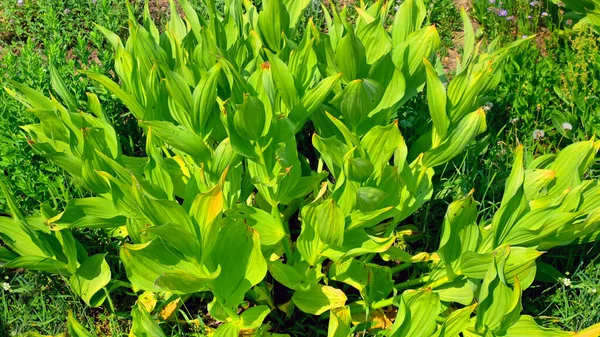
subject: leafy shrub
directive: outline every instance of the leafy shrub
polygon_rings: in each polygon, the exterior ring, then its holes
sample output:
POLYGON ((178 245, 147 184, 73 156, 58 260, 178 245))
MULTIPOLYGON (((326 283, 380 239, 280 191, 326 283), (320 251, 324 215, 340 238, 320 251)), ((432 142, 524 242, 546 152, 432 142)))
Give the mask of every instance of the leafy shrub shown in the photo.
MULTIPOLYGON (((594 0, 588 0, 580 1, 568 0, 560 2, 561 6, 565 7, 570 11, 565 16, 566 20, 572 21, 567 26, 573 26, 574 29, 578 29, 585 28, 585 26, 591 25, 596 31, 600 31, 600 15, 598 11, 600 8, 600 1, 594 0)), ((551 0, 555 3, 558 3, 558 0, 551 0)))
MULTIPOLYGON (((95 94, 89 92, 87 106, 81 106, 56 73, 51 73, 55 95, 49 98, 17 82, 9 92, 28 107, 41 123, 24 126, 32 147, 62 168, 95 196, 70 200, 62 213, 43 206, 40 216, 23 216, 9 190, 2 184, 13 218, 0 217, 3 246, 0 251, 3 268, 26 268, 64 275, 77 295, 90 306, 100 306, 118 287, 129 287, 141 296, 132 312, 131 335, 165 335, 152 316, 157 298, 175 296, 175 308, 191 295, 207 291, 214 298, 208 306, 211 316, 221 322, 213 336, 259 335, 276 337, 263 322, 274 309, 292 314, 294 308, 311 315, 329 314, 329 336, 345 336, 361 331, 386 336, 520 336, 526 333, 548 333, 529 316, 521 316, 521 293, 535 281, 537 256, 551 247, 595 240, 599 232, 599 182, 582 178, 600 146, 595 140, 572 144, 557 155, 541 156, 524 169, 523 148, 518 147, 500 208, 490 219, 477 220, 477 203, 470 193, 450 205, 443 220, 439 250, 411 255, 399 247, 415 237, 404 221, 431 198, 435 171, 461 153, 486 127, 483 97, 497 86, 500 76, 497 64, 510 49, 481 51, 464 10, 465 40, 461 62, 447 89, 432 62, 441 41, 434 26, 422 26, 426 10, 421 0, 404 1, 388 30, 382 25, 392 4, 379 2, 358 9, 355 23, 348 22, 346 10, 326 12, 327 34, 320 31, 310 20, 297 40, 299 18, 308 1, 263 1, 260 10, 249 1, 228 1, 222 15, 213 2, 207 1, 208 18, 198 15, 186 0, 179 1, 185 20, 173 14, 161 34, 146 9, 142 25, 130 13, 130 37, 124 42, 109 29, 100 28, 115 49, 115 69, 121 85, 94 71, 84 73, 108 89, 128 108, 145 134, 145 157, 123 154, 120 139, 95 94), (118 256, 126 271, 127 283, 108 265, 106 251, 90 256, 70 231, 81 227, 103 229, 124 241, 118 256), (431 120, 424 135, 407 145, 394 118, 406 102, 425 88, 431 120), (287 298, 274 297, 271 288, 275 283, 287 289, 287 298), (425 272, 407 278, 406 269, 420 265, 425 272), (312 145, 297 142, 310 133, 312 145)), ((91 335, 70 315, 68 332, 76 337, 91 335)), ((597 326, 579 335, 593 335, 597 326)), ((178 12, 173 1, 170 12, 178 12)))

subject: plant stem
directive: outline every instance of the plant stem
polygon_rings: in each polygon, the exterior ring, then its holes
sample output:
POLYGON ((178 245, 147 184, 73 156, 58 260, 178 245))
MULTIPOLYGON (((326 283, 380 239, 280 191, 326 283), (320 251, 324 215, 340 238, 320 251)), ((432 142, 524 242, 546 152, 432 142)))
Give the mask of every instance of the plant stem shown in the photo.
POLYGON ((108 302, 109 306, 111 312, 114 313, 116 312, 113 301, 112 300, 110 296, 110 294, 108 290, 104 287, 103 289, 106 295, 106 298, 108 302))
POLYGON ((276 219, 283 225, 286 236, 283 239, 283 244, 287 263, 290 265, 293 265, 293 256, 290 243, 290 238, 291 238, 290 234, 289 223, 286 221, 282 221, 281 215, 279 209, 277 205, 273 205, 271 211, 271 215, 276 219))
POLYGON ((298 199, 294 199, 285 209, 283 212, 283 220, 287 225, 287 223, 294 213, 298 210, 300 206, 300 202, 298 199))
POLYGON ((392 275, 396 274, 397 273, 406 269, 407 269, 412 266, 413 263, 411 262, 406 262, 408 263, 403 263, 395 267, 391 268, 391 271, 392 275))
POLYGON ((223 303, 221 301, 217 300, 223 309, 227 314, 233 321, 233 322, 237 322, 240 320, 240 316, 238 316, 237 312, 235 312, 232 308, 225 305, 223 305, 223 303))
MULTIPOLYGON (((416 279, 412 279, 395 285, 394 287, 398 290, 406 289, 411 287, 425 283, 430 279, 430 276, 426 276, 416 279)), ((393 304, 394 297, 374 302, 371 304, 371 308, 376 309, 383 308, 393 304)), ((447 278, 446 281, 447 283, 447 278)))
POLYGON ((419 285, 425 283, 429 280, 430 276, 425 276, 417 279, 414 279, 399 283, 394 286, 397 290, 407 289, 408 288, 419 285))
POLYGON ((376 309, 383 308, 392 305, 395 297, 391 297, 391 298, 386 299, 375 302, 374 301, 371 305, 371 308, 376 309))

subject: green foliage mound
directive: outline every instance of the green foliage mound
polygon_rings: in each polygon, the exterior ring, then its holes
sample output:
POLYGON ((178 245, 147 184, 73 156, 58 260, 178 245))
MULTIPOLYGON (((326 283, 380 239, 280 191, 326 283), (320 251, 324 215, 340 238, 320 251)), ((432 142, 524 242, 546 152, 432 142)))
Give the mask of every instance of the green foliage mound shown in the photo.
MULTIPOLYGON (((123 155, 120 139, 94 93, 84 102, 77 100, 65 86, 58 73, 51 73, 55 95, 49 98, 17 82, 8 92, 28 107, 41 123, 24 126, 33 148, 66 171, 94 196, 70 200, 62 213, 43 206, 40 216, 23 216, 9 190, 3 187, 13 217, 0 217, 0 231, 5 247, 0 248, 2 268, 26 268, 60 274, 68 278, 72 291, 90 306, 101 306, 118 287, 129 287, 140 296, 131 314, 133 336, 164 336, 154 317, 157 296, 183 302, 198 293, 211 293, 210 315, 220 322, 216 329, 206 328, 206 336, 281 336, 286 330, 271 331, 270 314, 278 310, 291 314, 296 308, 305 315, 329 315, 329 336, 348 336, 360 331, 381 336, 473 336, 574 335, 539 327, 531 316, 521 315, 521 293, 535 281, 537 257, 553 246, 594 241, 600 232, 600 184, 583 178, 600 146, 595 140, 572 144, 556 155, 543 155, 525 168, 522 147, 518 147, 500 208, 491 219, 477 219, 477 203, 470 194, 450 204, 441 223, 442 234, 438 250, 411 255, 400 248, 411 230, 401 224, 431 198, 436 169, 458 156, 472 140, 487 129, 482 98, 500 82, 499 61, 526 38, 506 48, 482 50, 475 42, 473 29, 464 11, 465 43, 457 71, 445 87, 445 75, 433 66, 440 39, 434 26, 423 26, 425 10, 422 0, 407 0, 399 7, 390 26, 385 25, 393 3, 383 2, 356 8, 358 17, 350 24, 346 10, 325 9, 326 34, 309 20, 301 31, 297 24, 308 1, 263 0, 260 9, 249 0, 227 1, 222 14, 213 1, 206 1, 207 18, 196 13, 187 0, 178 1, 183 18, 173 14, 161 33, 146 10, 142 25, 131 12, 129 38, 124 42, 110 30, 100 28, 115 50, 115 68, 120 84, 92 71, 84 73, 114 94, 133 113, 145 135, 145 157, 123 155), (395 119, 406 102, 425 89, 431 119, 428 131, 411 144, 406 144, 395 119), (70 232, 81 227, 104 230, 124 242, 117 257, 127 274, 119 277, 104 251, 91 256, 70 232), (416 279, 404 279, 402 271, 419 263, 426 271, 416 279), (286 288, 288 299, 273 296, 273 286, 286 288), (299 143, 307 133, 312 134, 311 144, 299 143)), ((91 336, 71 315, 68 324, 72 336, 91 336)), ((600 328, 592 327, 577 336, 594 336, 600 328)), ((171 1, 172 14, 179 8, 171 1)))

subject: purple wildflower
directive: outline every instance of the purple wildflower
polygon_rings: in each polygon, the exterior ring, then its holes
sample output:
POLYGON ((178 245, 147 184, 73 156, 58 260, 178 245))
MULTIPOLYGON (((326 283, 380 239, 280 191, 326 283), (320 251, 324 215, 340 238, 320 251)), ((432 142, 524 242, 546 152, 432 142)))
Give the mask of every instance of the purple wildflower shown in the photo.
POLYGON ((65 16, 66 15, 70 14, 71 10, 70 12, 70 9, 66 8, 64 11, 65 16))
POLYGON ((500 9, 498 12, 498 16, 502 17, 506 17, 508 15, 508 11, 504 9, 500 9))
POLYGON ((543 17, 547 17, 548 15, 548 13, 546 12, 542 12, 541 15, 543 17))

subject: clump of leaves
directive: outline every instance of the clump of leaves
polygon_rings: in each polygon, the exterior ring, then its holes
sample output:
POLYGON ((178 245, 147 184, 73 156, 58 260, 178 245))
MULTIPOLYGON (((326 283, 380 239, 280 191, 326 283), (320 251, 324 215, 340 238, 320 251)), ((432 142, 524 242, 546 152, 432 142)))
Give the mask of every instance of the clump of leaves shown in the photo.
MULTIPOLYGON (((459 68, 446 88, 432 63, 441 42, 434 26, 422 26, 426 11, 421 0, 404 1, 388 29, 383 24, 392 4, 383 1, 357 8, 358 18, 350 24, 345 9, 326 11, 327 34, 320 31, 309 20, 301 38, 295 40, 296 27, 307 1, 263 1, 260 10, 250 1, 228 1, 222 14, 211 0, 206 2, 208 17, 199 16, 186 0, 179 0, 185 19, 173 14, 162 34, 146 12, 142 25, 130 17, 130 35, 125 44, 115 33, 101 29, 115 49, 115 69, 121 85, 96 72, 85 73, 117 96, 137 119, 146 136, 145 158, 123 155, 118 137, 93 93, 86 103, 73 98, 55 73, 52 84, 62 103, 15 82, 13 94, 39 118, 41 123, 27 126, 33 148, 63 168, 96 196, 71 200, 61 214, 43 207, 41 217, 23 217, 13 199, 8 199, 13 218, 1 218, 2 238, 8 247, 0 250, 4 268, 30 268, 67 275, 73 290, 90 306, 100 306, 114 288, 128 285, 115 279, 103 253, 90 256, 69 232, 78 227, 103 229, 126 240, 118 252, 132 290, 143 293, 132 312, 132 335, 164 335, 151 314, 158 311, 150 293, 175 294, 178 302, 200 291, 214 295, 208 311, 223 324, 206 333, 216 336, 275 336, 263 322, 272 310, 291 311, 296 308, 308 315, 329 314, 329 336, 349 336, 356 330, 386 336, 521 336, 523 331, 545 333, 529 316, 521 316, 521 291, 532 284, 540 251, 554 246, 594 240, 599 232, 598 182, 581 179, 600 146, 595 140, 571 145, 556 156, 542 156, 525 170, 522 147, 518 147, 500 210, 490 220, 477 224, 477 203, 470 194, 450 205, 442 224, 443 232, 438 251, 411 255, 398 247, 411 231, 399 225, 431 198, 435 169, 450 161, 487 128, 481 98, 499 83, 497 62, 524 39, 505 49, 481 51, 464 10, 465 44, 459 68), (428 131, 412 144, 407 145, 393 117, 404 103, 425 88, 431 120, 428 131), (316 155, 299 153, 296 135, 304 130, 309 120, 315 131, 311 138, 316 155), (397 280, 400 271, 426 261, 425 272, 414 279, 397 280), (274 282, 288 289, 291 296, 285 304, 271 295, 274 282)), ((79 337, 90 334, 69 318, 70 333, 79 337)), ((597 327, 579 335, 592 335, 597 327)), ((552 330, 554 335, 573 335, 552 330)))

